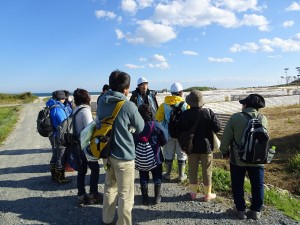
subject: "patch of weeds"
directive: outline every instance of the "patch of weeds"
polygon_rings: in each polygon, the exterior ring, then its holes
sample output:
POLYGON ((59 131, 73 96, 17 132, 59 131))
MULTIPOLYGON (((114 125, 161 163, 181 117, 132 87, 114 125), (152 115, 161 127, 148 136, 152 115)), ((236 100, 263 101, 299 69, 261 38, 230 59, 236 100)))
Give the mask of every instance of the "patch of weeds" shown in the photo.
POLYGON ((230 172, 224 170, 220 168, 214 168, 213 170, 212 179, 213 185, 213 189, 216 191, 222 192, 226 192, 226 193, 230 192, 231 188, 230 189, 231 185, 230 172))
POLYGON ((297 153, 297 154, 293 156, 293 157, 289 159, 288 164, 288 169, 293 172, 300 173, 300 153, 297 153))
POLYGON ((300 221, 300 210, 299 212, 300 206, 300 200, 294 197, 288 193, 282 193, 277 190, 273 188, 271 189, 265 190, 265 202, 267 205, 271 205, 281 211, 286 215, 290 217, 295 220, 300 221))

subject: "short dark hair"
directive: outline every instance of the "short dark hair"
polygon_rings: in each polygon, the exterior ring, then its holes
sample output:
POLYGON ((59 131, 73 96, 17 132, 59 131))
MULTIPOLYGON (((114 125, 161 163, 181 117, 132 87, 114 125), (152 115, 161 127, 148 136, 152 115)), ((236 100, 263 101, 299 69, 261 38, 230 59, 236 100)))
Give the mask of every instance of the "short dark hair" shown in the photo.
POLYGON ((102 87, 102 92, 108 91, 109 89, 109 85, 108 84, 104 84, 103 89, 102 87))
POLYGON ((109 77, 109 86, 112 91, 117 91, 122 93, 125 89, 129 89, 130 85, 130 75, 124 72, 119 70, 116 70, 112 72, 109 77))
POLYGON ((91 98, 88 92, 89 91, 87 91, 83 89, 78 88, 74 91, 73 95, 75 104, 76 104, 76 106, 82 105, 83 104, 90 105, 91 98))
POLYGON ((145 121, 151 121, 152 119, 152 114, 150 106, 147 104, 143 104, 139 106, 138 109, 139 112, 142 117, 145 121))
POLYGON ((70 95, 70 92, 67 90, 63 90, 64 94, 65 93, 67 99, 70 95))

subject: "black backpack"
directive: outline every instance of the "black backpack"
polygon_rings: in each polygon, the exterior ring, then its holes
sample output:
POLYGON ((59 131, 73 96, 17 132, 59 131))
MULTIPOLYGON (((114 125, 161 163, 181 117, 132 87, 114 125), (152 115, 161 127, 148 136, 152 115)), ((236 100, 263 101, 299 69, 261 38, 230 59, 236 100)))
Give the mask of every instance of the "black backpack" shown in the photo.
POLYGON ((60 106, 56 104, 50 107, 47 106, 40 110, 38 114, 37 121, 37 130, 40 135, 44 137, 48 137, 52 135, 54 130, 53 129, 52 120, 51 122, 50 113, 51 109, 56 107, 60 107, 60 106))
POLYGON ((185 102, 183 101, 181 102, 180 102, 178 106, 172 105, 172 109, 170 113, 170 119, 168 125, 168 129, 169 133, 172 138, 178 138, 180 132, 179 131, 179 119, 182 113, 182 107, 185 102))
POLYGON ((76 128, 75 127, 74 120, 77 113, 85 107, 81 107, 73 114, 72 114, 67 118, 60 123, 56 128, 56 132, 57 132, 55 137, 56 139, 56 143, 58 143, 66 147, 68 146, 72 146, 78 143, 79 141, 79 137, 76 136, 75 133, 76 128))
POLYGON ((258 114, 258 116, 253 118, 246 112, 241 112, 248 118, 248 122, 244 130, 243 136, 241 141, 242 142, 238 144, 234 141, 237 147, 241 161, 252 164, 263 164, 267 163, 268 152, 269 146, 268 147, 269 136, 267 130, 263 126, 261 122, 262 118, 262 114, 258 114))

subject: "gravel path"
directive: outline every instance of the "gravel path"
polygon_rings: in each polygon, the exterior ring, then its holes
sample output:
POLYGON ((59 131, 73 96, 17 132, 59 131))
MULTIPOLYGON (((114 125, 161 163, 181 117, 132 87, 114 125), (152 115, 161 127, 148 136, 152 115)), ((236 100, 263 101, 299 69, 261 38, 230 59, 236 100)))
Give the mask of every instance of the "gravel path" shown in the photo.
MULTIPOLYGON (((44 103, 39 102, 25 105, 23 107, 20 120, 15 130, 0 148, 0 225, 19 224, 84 225, 97 224, 101 224, 101 205, 88 206, 81 208, 76 207, 77 200, 76 193, 76 172, 67 173, 68 176, 72 178, 72 183, 61 186, 51 182, 49 170, 49 162, 51 153, 49 140, 40 136, 36 131, 36 120, 38 109, 43 107, 44 103)), ((266 206, 263 212, 263 217, 259 222, 251 220, 238 221, 230 209, 232 205, 225 205, 218 200, 208 203, 188 201, 185 194, 188 190, 175 182, 171 183, 163 183, 162 188, 163 202, 158 205, 143 206, 141 203, 141 194, 139 188, 138 178, 136 179, 135 194, 135 205, 132 213, 133 219, 133 224, 155 224, 159 225, 166 224, 183 224, 187 225, 202 224, 293 224, 300 224, 283 215, 282 213, 266 206)), ((104 171, 101 167, 99 186, 100 191, 103 192, 104 171)), ((150 185, 149 195, 153 197, 153 185, 150 185)))

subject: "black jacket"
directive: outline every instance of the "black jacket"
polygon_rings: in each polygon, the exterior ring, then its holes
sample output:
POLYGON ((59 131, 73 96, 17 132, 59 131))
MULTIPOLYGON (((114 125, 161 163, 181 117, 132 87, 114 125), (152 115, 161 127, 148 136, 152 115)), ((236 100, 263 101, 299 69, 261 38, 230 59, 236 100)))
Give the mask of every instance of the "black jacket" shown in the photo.
POLYGON ((193 154, 208 154, 212 152, 214 148, 213 143, 213 132, 216 133, 221 130, 220 126, 220 122, 215 113, 211 109, 205 108, 193 107, 184 111, 180 117, 179 124, 180 131, 189 130, 193 127, 196 122, 199 116, 199 121, 196 129, 194 138, 193 143, 193 150, 190 152, 193 154))

